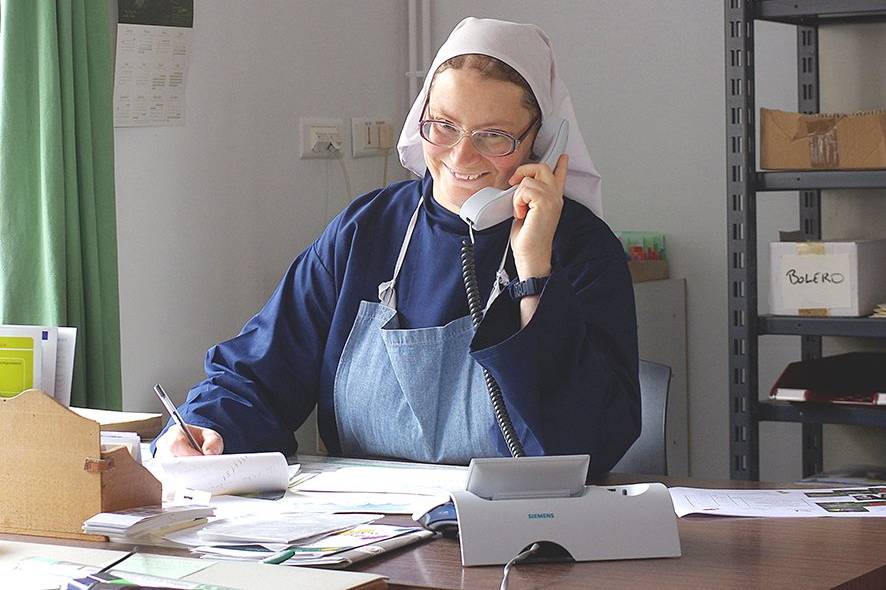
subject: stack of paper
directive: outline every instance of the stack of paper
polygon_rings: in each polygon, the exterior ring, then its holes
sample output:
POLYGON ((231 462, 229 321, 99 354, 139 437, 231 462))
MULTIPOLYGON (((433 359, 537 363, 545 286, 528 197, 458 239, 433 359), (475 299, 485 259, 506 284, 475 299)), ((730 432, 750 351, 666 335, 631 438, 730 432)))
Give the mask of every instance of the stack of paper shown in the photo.
POLYGON ((206 518, 213 515, 213 508, 206 506, 172 506, 163 508, 159 506, 147 506, 115 512, 105 512, 97 514, 84 522, 83 533, 105 535, 111 537, 136 537, 161 530, 166 531, 176 528, 183 528, 205 523, 206 518))
POLYGON ((100 431, 101 448, 102 452, 108 452, 114 450, 115 447, 122 446, 126 447, 133 459, 140 464, 142 463, 141 452, 141 439, 137 433, 129 432, 113 432, 100 431))
MULTIPOLYGON (((285 568, 246 562, 218 561, 137 553, 109 569, 111 573, 124 573, 127 578, 134 574, 175 579, 175 584, 190 588, 217 589, 233 587, 242 590, 299 589, 324 590, 373 590, 387 588, 384 578, 378 575, 355 572, 337 572, 306 568, 285 568)), ((74 568, 73 575, 83 571, 83 566, 92 566, 86 573, 92 573, 124 557, 124 552, 104 549, 6 541, 0 540, 0 580, 3 588, 58 588, 61 582, 56 576, 50 580, 42 575, 60 567, 64 576, 74 568)), ((170 581, 159 582, 140 582, 150 586, 174 587, 170 581)), ((61 580, 69 580, 71 576, 66 576, 61 580)))
POLYGON ((0 397, 12 397, 25 390, 33 388, 42 390, 64 405, 69 405, 72 379, 76 336, 76 328, 44 326, 28 326, 0 325, 0 397))
POLYGON ((875 305, 874 312, 870 317, 886 317, 886 302, 875 305))
POLYGON ((304 512, 375 512, 389 514, 411 514, 426 506, 435 506, 447 500, 450 491, 464 489, 467 473, 467 467, 429 465, 401 462, 302 455, 300 459, 303 473, 300 480, 290 486, 291 491, 283 500, 291 503, 294 509, 304 512))
POLYGON ((287 544, 308 539, 314 539, 334 532, 338 532, 378 519, 381 515, 373 514, 284 514, 273 515, 252 515, 236 518, 215 520, 199 530, 197 534, 204 544, 222 543, 237 544, 246 542, 287 544))
POLYGON ((339 568, 348 567, 354 563, 381 553, 424 540, 432 537, 434 532, 418 527, 408 527, 389 525, 366 524, 310 542, 302 542, 290 545, 273 545, 255 544, 228 546, 213 545, 197 547, 196 551, 201 552, 214 558, 252 560, 285 565, 339 568))
POLYGON ((99 423, 101 431, 134 432, 144 439, 153 439, 159 434, 163 427, 162 415, 158 413, 128 412, 87 408, 70 407, 72 411, 83 417, 99 423))

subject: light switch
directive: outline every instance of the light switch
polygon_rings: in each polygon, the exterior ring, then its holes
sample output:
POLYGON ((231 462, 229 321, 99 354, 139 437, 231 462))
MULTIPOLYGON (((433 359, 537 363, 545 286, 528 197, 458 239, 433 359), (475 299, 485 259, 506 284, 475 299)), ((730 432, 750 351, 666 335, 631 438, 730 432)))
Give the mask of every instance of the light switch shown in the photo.
POLYGON ((385 151, 393 146, 393 129, 390 123, 382 118, 375 118, 355 117, 351 119, 352 125, 352 154, 354 158, 377 156, 383 156, 385 151))

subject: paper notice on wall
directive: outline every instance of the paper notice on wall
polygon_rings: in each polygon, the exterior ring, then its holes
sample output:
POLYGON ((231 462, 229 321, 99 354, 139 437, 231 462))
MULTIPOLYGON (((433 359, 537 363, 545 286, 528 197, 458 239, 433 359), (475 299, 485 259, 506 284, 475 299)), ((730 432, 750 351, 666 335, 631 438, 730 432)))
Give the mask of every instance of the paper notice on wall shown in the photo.
POLYGON ((119 22, 117 32, 114 97, 114 127, 151 126, 182 126, 185 121, 185 91, 193 22, 193 2, 189 0, 171 0, 147 3, 130 0, 118 0, 119 22))
POLYGON ((782 303, 785 307, 795 309, 818 308, 844 308, 852 306, 851 261, 849 254, 820 254, 818 255, 785 255, 781 257, 782 303))

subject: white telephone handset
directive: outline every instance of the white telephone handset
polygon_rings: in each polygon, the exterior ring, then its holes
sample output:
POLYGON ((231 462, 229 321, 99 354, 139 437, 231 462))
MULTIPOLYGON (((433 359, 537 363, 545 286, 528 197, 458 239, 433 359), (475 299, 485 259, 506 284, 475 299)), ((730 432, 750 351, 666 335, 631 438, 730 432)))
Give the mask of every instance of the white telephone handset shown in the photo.
MULTIPOLYGON (((486 187, 475 193, 462 205, 459 214, 462 220, 476 231, 485 229, 513 217, 513 196, 518 184, 508 189, 504 190, 493 187, 486 187)), ((565 149, 568 137, 568 121, 564 119, 558 119, 543 124, 536 139, 536 144, 547 145, 547 149, 538 161, 545 163, 553 169, 556 165, 559 157, 565 149)))

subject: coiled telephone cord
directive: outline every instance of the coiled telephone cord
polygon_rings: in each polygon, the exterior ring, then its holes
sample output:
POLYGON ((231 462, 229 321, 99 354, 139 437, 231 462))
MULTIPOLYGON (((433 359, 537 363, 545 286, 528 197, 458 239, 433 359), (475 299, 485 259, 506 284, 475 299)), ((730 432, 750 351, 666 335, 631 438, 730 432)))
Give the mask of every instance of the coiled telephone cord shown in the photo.
MULTIPOLYGON (((494 414, 507 446, 513 457, 524 457, 525 453, 522 444, 517 436, 516 432, 504 402, 502 392, 499 385, 491 374, 485 367, 481 367, 494 414)), ((461 253, 462 275, 468 302, 472 324, 476 331, 484 316, 483 306, 480 296, 477 278, 473 239, 473 234, 470 240, 463 240, 461 246, 461 253)))

